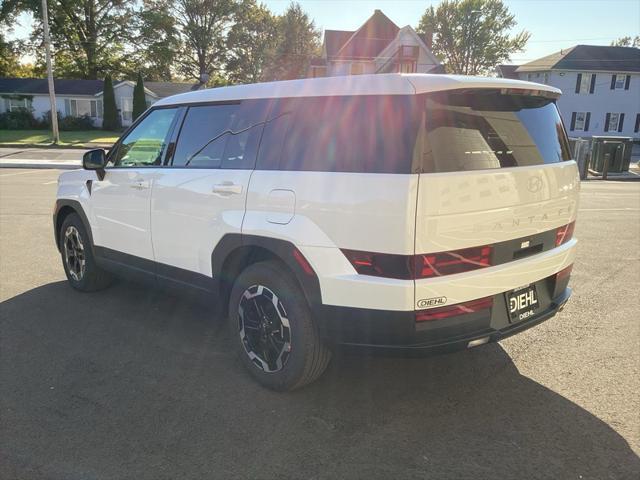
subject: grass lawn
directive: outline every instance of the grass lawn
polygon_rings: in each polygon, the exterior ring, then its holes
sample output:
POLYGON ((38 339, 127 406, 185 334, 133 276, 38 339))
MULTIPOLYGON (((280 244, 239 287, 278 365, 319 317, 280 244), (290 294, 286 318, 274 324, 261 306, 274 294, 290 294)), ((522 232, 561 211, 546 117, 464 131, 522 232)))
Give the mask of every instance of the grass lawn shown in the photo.
MULTIPOLYGON (((81 144, 92 143, 114 143, 121 133, 101 130, 92 130, 88 131, 60 131, 61 145, 81 144)), ((0 147, 3 143, 8 144, 51 144, 52 141, 49 130, 0 130, 0 147)))

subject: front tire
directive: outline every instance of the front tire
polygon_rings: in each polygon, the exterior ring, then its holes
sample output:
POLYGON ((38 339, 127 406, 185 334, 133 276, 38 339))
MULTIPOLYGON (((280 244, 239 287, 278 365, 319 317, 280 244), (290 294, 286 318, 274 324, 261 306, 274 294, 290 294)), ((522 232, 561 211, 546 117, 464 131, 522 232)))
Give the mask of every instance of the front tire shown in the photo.
POLYGON ((99 267, 95 260, 90 239, 83 222, 77 214, 73 213, 64 218, 60 232, 60 248, 62 261, 67 279, 72 287, 83 292, 91 292, 103 289, 109 286, 113 280, 111 275, 99 267))
POLYGON ((331 358, 331 351, 323 344, 302 290, 284 266, 274 261, 266 261, 251 265, 240 274, 235 283, 230 296, 229 321, 232 338, 235 343, 239 358, 254 378, 265 387, 279 391, 285 391, 299 388, 315 380, 324 372, 331 358))

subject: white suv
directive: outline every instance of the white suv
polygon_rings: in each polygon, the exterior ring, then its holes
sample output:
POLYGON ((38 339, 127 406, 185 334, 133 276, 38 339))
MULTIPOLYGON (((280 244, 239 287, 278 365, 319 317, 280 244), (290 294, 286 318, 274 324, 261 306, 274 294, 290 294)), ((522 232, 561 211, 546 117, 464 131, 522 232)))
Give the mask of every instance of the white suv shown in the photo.
POLYGON ((182 94, 156 102, 122 137, 107 154, 97 149, 84 154, 84 169, 61 174, 54 217, 55 235, 69 283, 78 290, 91 291, 108 286, 114 273, 201 293, 224 307, 241 358, 256 379, 272 389, 289 390, 311 382, 326 369, 333 345, 344 345, 413 352, 428 352, 472 347, 522 331, 554 315, 569 298, 568 280, 577 245, 572 236, 578 201, 579 176, 555 102, 561 91, 548 86, 514 80, 415 74, 391 74, 299 80, 219 88, 182 94))

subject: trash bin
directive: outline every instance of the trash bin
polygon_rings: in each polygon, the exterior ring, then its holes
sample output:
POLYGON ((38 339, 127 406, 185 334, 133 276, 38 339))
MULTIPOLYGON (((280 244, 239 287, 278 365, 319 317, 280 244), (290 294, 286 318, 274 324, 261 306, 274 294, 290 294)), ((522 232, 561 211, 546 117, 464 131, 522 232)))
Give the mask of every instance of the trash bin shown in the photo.
POLYGON ((590 152, 591 146, 590 140, 582 138, 568 138, 573 159, 577 162, 581 180, 582 179, 587 179, 587 174, 588 160, 590 152))
POLYGON ((604 166, 605 156, 609 156, 609 162, 608 173, 619 173, 628 172, 630 163, 633 144, 633 139, 629 137, 593 136, 592 141, 591 156, 589 169, 602 174, 604 166))

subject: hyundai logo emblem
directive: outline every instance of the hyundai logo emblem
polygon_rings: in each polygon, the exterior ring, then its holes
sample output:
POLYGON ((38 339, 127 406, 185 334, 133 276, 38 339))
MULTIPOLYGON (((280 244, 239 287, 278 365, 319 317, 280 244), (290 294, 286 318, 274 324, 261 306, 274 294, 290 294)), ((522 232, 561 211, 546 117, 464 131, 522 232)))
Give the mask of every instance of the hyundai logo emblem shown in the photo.
POLYGON ((539 192, 542 189, 543 185, 543 181, 541 177, 537 176, 531 176, 533 177, 529 177, 527 187, 528 185, 528 190, 533 193, 539 192))

